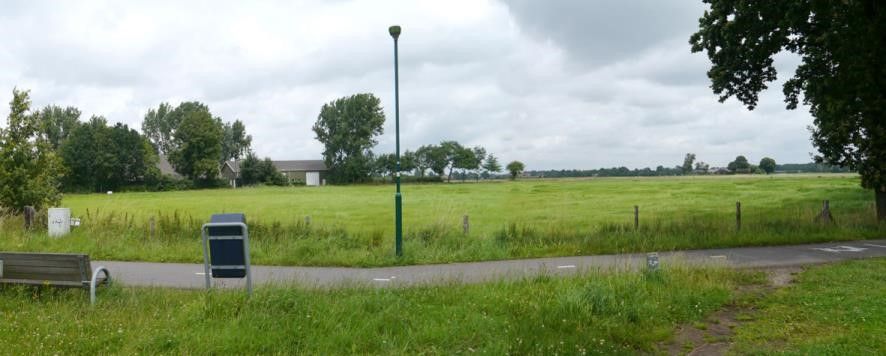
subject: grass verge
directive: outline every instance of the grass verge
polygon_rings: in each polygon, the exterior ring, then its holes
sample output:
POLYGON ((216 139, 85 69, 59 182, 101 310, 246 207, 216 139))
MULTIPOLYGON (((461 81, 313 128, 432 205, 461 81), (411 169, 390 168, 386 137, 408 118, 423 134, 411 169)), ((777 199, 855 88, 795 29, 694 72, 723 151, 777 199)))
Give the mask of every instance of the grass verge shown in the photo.
POLYGON ((207 354, 260 354, 283 353, 328 354, 450 354, 476 352, 503 354, 630 354, 640 351, 653 351, 656 343, 671 337, 675 325, 695 321, 732 300, 736 285, 759 282, 761 274, 723 269, 688 269, 675 267, 657 274, 592 272, 569 278, 538 277, 524 280, 467 285, 448 285, 385 289, 355 286, 337 289, 315 289, 279 286, 258 288, 252 299, 245 300, 242 291, 218 291, 212 292, 116 287, 101 290, 98 304, 91 308, 83 291, 42 288, 1 288, 0 294, 0 342, 4 351, 12 354, 92 353, 207 354))
POLYGON ((760 311, 754 315, 754 320, 742 325, 737 329, 732 351, 741 354, 764 354, 779 353, 809 355, 863 355, 886 354, 886 263, 886 258, 812 267, 802 273, 793 285, 778 291, 758 303, 760 311))

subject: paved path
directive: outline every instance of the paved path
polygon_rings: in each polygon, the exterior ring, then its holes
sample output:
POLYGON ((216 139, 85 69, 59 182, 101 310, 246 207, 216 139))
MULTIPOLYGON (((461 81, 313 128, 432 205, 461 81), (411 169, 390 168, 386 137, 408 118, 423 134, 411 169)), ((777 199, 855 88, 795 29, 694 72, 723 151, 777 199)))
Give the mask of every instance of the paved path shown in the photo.
MULTIPOLYGON (((552 275, 567 275, 591 268, 625 270, 642 268, 645 264, 646 254, 606 255, 565 257, 461 263, 372 268, 253 266, 252 271, 255 284, 279 283, 298 283, 306 285, 327 286, 348 283, 366 284, 376 286, 400 286, 418 284, 457 282, 470 283, 502 278, 517 278, 545 273, 552 275)), ((786 246, 713 249, 660 253, 660 259, 663 266, 674 263, 693 265, 720 264, 743 268, 783 267, 826 263, 845 260, 879 257, 886 257, 886 239, 786 246)), ((102 265, 109 269, 116 280, 131 286, 157 286, 179 288, 204 288, 203 264, 93 261, 93 268, 102 265)), ((213 280, 214 286, 227 287, 243 286, 243 280, 229 279, 213 280)))

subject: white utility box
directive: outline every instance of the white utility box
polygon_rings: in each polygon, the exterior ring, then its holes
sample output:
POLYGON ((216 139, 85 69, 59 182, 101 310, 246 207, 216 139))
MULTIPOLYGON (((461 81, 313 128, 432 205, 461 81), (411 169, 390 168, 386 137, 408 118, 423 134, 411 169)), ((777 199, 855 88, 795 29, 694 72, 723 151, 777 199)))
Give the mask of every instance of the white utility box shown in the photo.
POLYGON ((71 223, 71 214, 69 208, 48 208, 48 232, 50 237, 59 237, 67 235, 70 231, 71 223))

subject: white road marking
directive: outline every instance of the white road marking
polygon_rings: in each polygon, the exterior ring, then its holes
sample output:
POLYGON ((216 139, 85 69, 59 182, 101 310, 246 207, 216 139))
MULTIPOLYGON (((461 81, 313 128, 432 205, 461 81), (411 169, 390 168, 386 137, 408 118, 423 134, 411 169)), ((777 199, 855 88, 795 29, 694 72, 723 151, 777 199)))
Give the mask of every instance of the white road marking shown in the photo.
POLYGON ((205 276, 205 272, 197 272, 194 274, 198 275, 202 275, 205 276))
POLYGON ((724 259, 728 257, 724 255, 713 255, 711 256, 710 257, 710 258, 719 259, 724 259))
POLYGON ((374 278, 373 281, 386 282, 388 282, 392 280, 388 278, 387 278, 374 278))
POLYGON ((886 246, 874 244, 866 244, 868 243, 865 244, 863 245, 875 247, 886 248, 886 246))
POLYGON ((559 269, 563 269, 576 268, 576 266, 574 265, 561 265, 556 267, 559 269))
POLYGON ((868 248, 864 248, 849 246, 835 246, 837 247, 829 248, 814 248, 812 249, 828 252, 838 253, 841 252, 860 252, 865 250, 868 248))

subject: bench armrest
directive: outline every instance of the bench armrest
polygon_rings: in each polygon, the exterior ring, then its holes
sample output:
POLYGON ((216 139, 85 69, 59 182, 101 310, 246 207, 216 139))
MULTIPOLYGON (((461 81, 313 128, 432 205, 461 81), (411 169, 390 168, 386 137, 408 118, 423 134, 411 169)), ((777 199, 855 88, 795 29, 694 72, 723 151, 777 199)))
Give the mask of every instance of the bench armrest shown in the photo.
POLYGON ((90 281, 90 300, 91 304, 95 304, 96 295, 95 293, 97 281, 98 281, 99 273, 103 272, 105 276, 104 281, 109 284, 111 280, 109 270, 103 266, 98 266, 95 270, 90 281))

